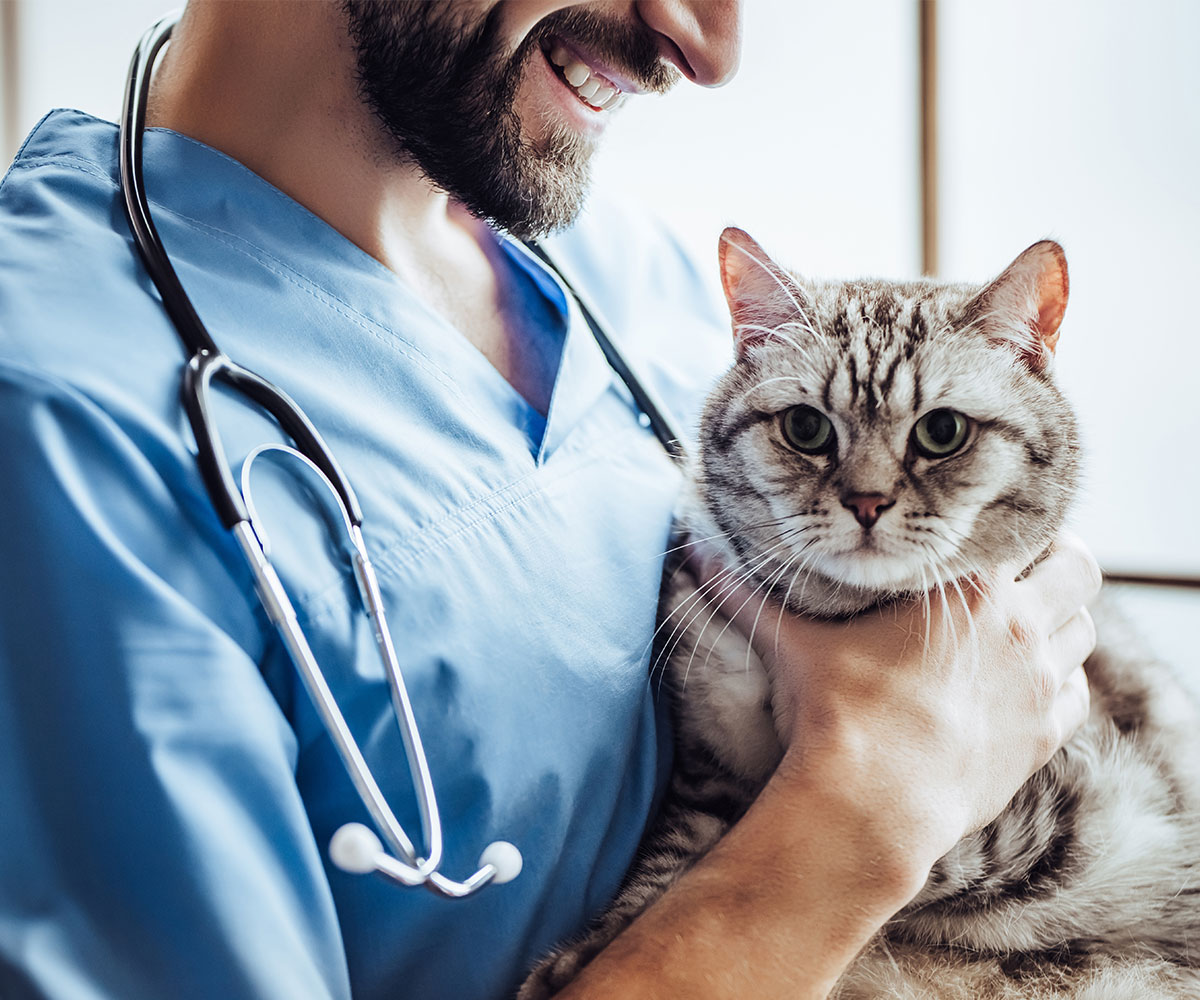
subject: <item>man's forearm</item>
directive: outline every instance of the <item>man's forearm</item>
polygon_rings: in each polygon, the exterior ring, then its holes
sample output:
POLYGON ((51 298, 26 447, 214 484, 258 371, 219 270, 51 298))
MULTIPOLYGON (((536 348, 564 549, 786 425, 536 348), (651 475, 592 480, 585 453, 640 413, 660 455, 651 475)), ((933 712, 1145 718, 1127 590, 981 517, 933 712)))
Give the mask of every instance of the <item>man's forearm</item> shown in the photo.
POLYGON ((579 978, 560 996, 565 1000, 656 997, 707 1000, 742 998, 802 1000, 825 997, 844 969, 886 920, 918 891, 929 869, 906 859, 914 852, 888 843, 876 816, 864 823, 862 808, 852 798, 796 769, 783 768, 739 824, 704 858, 588 965, 579 978))

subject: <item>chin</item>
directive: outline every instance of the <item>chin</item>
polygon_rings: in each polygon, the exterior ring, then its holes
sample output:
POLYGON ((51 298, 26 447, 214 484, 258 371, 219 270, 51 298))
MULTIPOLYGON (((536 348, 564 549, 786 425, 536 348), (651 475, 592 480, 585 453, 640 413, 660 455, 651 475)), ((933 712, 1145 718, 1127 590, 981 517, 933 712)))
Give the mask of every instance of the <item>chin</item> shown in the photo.
POLYGON ((885 593, 901 593, 923 591, 941 581, 930 572, 928 565, 917 560, 911 555, 895 555, 877 551, 864 551, 856 549, 848 552, 821 556, 814 561, 814 567, 824 575, 842 584, 861 589, 885 593))

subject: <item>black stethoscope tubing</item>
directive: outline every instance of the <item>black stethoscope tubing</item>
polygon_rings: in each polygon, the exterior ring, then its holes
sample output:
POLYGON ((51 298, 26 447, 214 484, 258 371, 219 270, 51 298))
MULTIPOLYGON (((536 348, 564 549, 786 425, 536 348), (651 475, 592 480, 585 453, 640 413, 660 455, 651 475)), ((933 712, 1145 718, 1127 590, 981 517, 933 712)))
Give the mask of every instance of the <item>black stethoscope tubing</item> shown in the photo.
POLYGON ((554 273, 577 304, 583 317, 609 365, 625 385, 644 420, 669 456, 677 462, 685 461, 686 453, 681 439, 652 392, 636 375, 605 331, 586 298, 563 273, 540 244, 531 241, 525 246, 554 273))
POLYGON ((141 260, 159 292, 165 309, 188 355, 181 390, 181 400, 196 440, 198 465, 215 508, 226 530, 250 517, 229 465, 220 459, 223 452, 209 402, 212 381, 219 380, 240 391, 268 412, 296 443, 300 452, 317 466, 337 492, 353 525, 362 526, 362 512, 352 488, 315 427, 292 398, 264 378, 234 362, 217 347, 181 284, 153 222, 145 190, 142 157, 146 102, 156 57, 171 35, 175 21, 166 17, 147 32, 134 55, 124 98, 119 141, 119 168, 123 202, 141 260))

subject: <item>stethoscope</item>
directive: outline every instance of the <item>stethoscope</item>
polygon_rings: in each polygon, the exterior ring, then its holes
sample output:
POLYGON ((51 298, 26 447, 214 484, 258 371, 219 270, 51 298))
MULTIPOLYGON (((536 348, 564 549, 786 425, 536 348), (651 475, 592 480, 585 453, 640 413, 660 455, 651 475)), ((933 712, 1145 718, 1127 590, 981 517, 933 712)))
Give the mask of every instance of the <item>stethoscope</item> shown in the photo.
MULTIPOLYGON (((120 186, 137 249, 188 355, 182 378, 181 399, 196 441, 198 467, 218 516, 236 540, 252 572, 261 604, 281 637, 359 795, 390 853, 373 830, 359 823, 344 824, 331 838, 328 855, 341 870, 354 873, 379 873, 404 886, 422 885, 447 898, 466 897, 489 883, 502 884, 517 877, 523 864, 519 849, 504 840, 491 843, 481 854, 478 871, 460 883, 439 872, 443 851, 443 835, 432 778, 387 623, 379 586, 364 543, 361 511, 352 488, 316 429, 296 403, 264 378, 234 362, 220 350, 197 315, 174 270, 152 220, 145 191, 142 164, 146 103, 155 60, 178 22, 178 11, 164 16, 145 33, 134 52, 126 85, 119 137, 120 186), (425 853, 420 854, 392 812, 344 718, 302 630, 290 600, 270 561, 267 534, 256 527, 248 473, 256 458, 266 455, 294 460, 324 484, 336 505, 348 552, 362 605, 372 624, 377 651, 383 662, 419 808, 425 853), (295 445, 267 444, 253 450, 243 462, 240 486, 223 452, 221 438, 210 414, 210 395, 214 381, 242 394, 272 417, 295 445)), ((595 319, 595 313, 539 246, 526 247, 547 265, 574 299, 606 359, 631 394, 642 425, 652 430, 671 458, 683 459, 680 440, 651 393, 637 378, 595 319)))

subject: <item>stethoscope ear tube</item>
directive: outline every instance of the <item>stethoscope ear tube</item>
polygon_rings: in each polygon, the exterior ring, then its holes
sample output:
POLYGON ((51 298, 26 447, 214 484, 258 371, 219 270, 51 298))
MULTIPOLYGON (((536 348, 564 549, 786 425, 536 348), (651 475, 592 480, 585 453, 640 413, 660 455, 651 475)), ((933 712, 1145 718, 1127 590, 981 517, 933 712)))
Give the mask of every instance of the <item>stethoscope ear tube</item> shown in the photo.
POLYGON ((156 57, 168 40, 180 16, 177 9, 162 17, 145 32, 132 56, 124 95, 119 142, 119 172, 123 203, 139 255, 162 298, 163 303, 189 356, 206 351, 214 355, 220 352, 192 305, 170 261, 153 222, 143 184, 142 155, 146 105, 156 57))
MULTIPOLYGON (((248 520, 235 525, 232 532, 254 574, 256 587, 262 606, 283 640, 309 695, 357 790, 377 826, 386 836, 391 846, 405 861, 397 863, 411 880, 408 884, 424 884, 436 870, 441 861, 440 825, 437 821, 436 806, 432 806, 432 819, 438 827, 428 858, 421 858, 389 807, 370 770, 298 622, 296 614, 286 591, 270 563, 263 554, 261 545, 248 520)), ((421 779, 427 778, 428 770, 422 751, 419 758, 421 779)), ((424 793, 432 789, 431 780, 418 781, 418 789, 424 793)), ((411 742, 406 732, 405 744, 411 742)))

